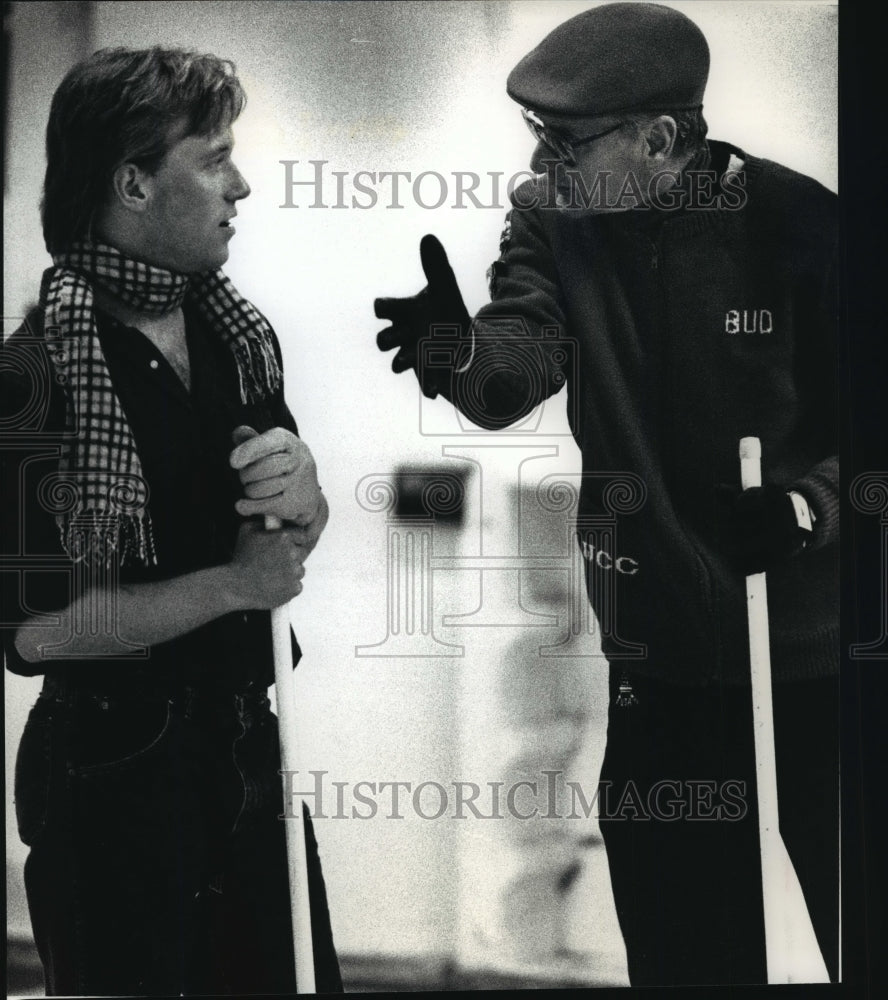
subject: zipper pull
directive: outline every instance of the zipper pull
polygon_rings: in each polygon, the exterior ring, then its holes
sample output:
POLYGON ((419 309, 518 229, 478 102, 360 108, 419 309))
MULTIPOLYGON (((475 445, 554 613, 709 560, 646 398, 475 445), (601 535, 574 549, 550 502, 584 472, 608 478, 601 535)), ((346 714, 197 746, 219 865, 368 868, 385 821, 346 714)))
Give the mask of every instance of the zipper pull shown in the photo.
POLYGON ((633 690, 627 674, 624 672, 621 678, 618 695, 616 699, 616 706, 623 708, 629 708, 639 703, 633 690))

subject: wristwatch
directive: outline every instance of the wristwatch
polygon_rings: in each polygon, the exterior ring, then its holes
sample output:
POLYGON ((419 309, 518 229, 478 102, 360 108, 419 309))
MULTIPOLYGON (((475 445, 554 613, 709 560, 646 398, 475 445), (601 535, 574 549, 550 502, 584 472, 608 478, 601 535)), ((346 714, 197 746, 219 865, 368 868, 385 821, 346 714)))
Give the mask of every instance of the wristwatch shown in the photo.
POLYGON ((804 532, 802 543, 803 547, 807 545, 813 532, 816 518, 807 501, 798 491, 789 491, 788 495, 792 502, 794 509, 798 526, 800 530, 804 532))

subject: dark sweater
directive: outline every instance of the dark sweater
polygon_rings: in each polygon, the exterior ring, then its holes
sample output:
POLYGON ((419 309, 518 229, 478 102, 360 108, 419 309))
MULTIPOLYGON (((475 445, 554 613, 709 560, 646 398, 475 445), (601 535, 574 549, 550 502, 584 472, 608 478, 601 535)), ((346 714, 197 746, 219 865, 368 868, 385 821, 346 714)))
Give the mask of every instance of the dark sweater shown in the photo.
POLYGON ((502 253, 491 272, 492 301, 475 317, 475 352, 469 371, 455 376, 445 393, 482 426, 502 428, 566 385, 569 419, 584 462, 577 528, 587 561, 589 596, 601 624, 604 650, 612 661, 624 658, 626 669, 665 676, 682 683, 743 682, 749 673, 745 581, 726 556, 714 497, 716 483, 739 484, 738 441, 752 434, 762 441, 762 479, 803 493, 816 515, 815 536, 808 549, 768 571, 772 666, 776 679, 820 676, 838 671, 838 525, 836 271, 837 198, 814 180, 721 143, 711 143, 720 179, 732 153, 743 163, 723 204, 677 211, 634 211, 578 218, 547 207, 548 190, 539 178, 518 189, 502 253), (614 512, 606 484, 621 475, 636 496, 631 513, 616 505, 616 531, 604 523, 614 512), (523 374, 531 356, 534 378, 523 374))

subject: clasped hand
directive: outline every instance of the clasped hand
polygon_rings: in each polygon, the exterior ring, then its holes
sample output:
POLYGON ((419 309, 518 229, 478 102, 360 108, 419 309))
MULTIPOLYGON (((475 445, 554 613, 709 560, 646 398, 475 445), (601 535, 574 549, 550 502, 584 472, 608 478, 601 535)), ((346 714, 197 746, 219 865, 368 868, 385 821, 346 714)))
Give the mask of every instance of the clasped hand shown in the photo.
POLYGON ((298 436, 280 426, 260 434, 248 426, 239 426, 233 433, 234 448, 230 454, 230 464, 238 473, 245 495, 235 503, 236 511, 244 517, 260 515, 277 517, 289 527, 298 526, 298 543, 309 551, 313 549, 327 522, 328 507, 318 483, 316 464, 309 448, 298 436))

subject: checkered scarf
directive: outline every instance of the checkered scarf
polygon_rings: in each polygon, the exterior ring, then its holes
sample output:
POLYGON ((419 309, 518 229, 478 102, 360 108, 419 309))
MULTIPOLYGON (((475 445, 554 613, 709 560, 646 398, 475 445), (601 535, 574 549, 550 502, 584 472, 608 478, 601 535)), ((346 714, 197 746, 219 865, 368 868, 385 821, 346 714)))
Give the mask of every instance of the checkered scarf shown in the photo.
POLYGON ((259 402, 278 388, 283 377, 274 352, 272 329, 259 311, 241 296, 220 269, 192 276, 171 272, 127 257, 111 246, 79 242, 53 258, 55 267, 46 271, 41 292, 45 334, 58 381, 67 393, 66 443, 58 467, 68 500, 57 517, 63 546, 71 558, 108 565, 115 557, 120 566, 135 560, 145 565, 157 563, 148 502, 150 489, 144 479, 133 435, 112 383, 98 335, 94 311, 93 288, 99 288, 145 314, 162 315, 180 306, 186 299, 195 303, 200 314, 233 352, 239 374, 242 402, 259 402))

